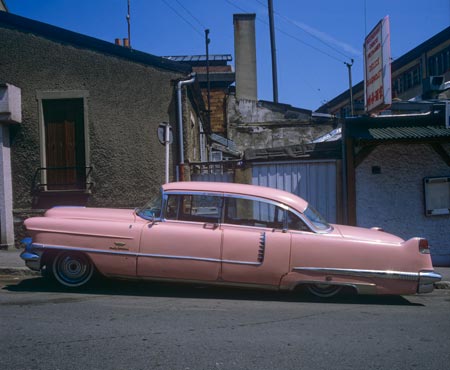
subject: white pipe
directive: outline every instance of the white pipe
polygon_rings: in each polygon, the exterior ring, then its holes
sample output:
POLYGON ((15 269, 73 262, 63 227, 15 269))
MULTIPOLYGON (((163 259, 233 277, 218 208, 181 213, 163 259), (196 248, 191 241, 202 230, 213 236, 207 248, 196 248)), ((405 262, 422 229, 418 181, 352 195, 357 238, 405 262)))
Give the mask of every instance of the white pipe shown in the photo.
POLYGON ((165 140, 164 138, 165 146, 165 183, 169 183, 169 153, 170 133, 170 124, 168 123, 166 123, 165 132, 165 140))
MULTIPOLYGON (((177 91, 177 101, 178 115, 177 120, 178 124, 179 146, 180 155, 179 156, 179 164, 180 166, 184 164, 184 144, 183 129, 182 106, 182 86, 194 83, 196 77, 196 73, 192 73, 190 79, 186 80, 181 80, 178 82, 176 87, 177 91)), ((179 172, 177 172, 177 181, 179 178, 179 172)))

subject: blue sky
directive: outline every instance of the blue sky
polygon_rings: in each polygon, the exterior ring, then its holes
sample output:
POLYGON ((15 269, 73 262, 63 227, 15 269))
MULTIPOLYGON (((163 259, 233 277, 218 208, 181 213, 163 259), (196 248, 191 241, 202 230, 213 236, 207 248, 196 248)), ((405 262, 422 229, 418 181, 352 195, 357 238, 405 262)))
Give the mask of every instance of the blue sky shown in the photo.
MULTIPOLYGON (((363 66, 362 47, 365 35, 386 15, 390 15, 392 59, 397 58, 450 25, 450 0, 444 0, 343 0, 339 1, 329 0, 302 1, 297 0, 273 0, 276 15, 275 19, 279 90, 279 102, 314 110, 348 88, 348 71, 344 63, 354 59, 353 71, 353 84, 363 80, 363 66)), ((234 54, 232 14, 248 12, 257 14, 256 28, 258 83, 258 99, 272 100, 272 83, 270 45, 267 6, 267 0, 131 0, 131 42, 134 49, 157 55, 196 55, 205 53, 204 28, 210 28, 210 54, 234 54)), ((9 12, 111 42, 116 38, 127 37, 127 0, 6 0, 9 12)))

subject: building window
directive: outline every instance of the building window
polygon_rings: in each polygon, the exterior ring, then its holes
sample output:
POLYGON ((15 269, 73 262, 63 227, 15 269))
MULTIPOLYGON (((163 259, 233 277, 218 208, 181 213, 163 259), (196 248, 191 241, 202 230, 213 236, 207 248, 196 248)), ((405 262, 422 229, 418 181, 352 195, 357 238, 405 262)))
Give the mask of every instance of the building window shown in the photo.
POLYGON ((432 56, 428 58, 428 70, 429 76, 433 76, 442 75, 446 73, 450 68, 450 47, 447 48, 432 56))
POLYGON ((450 214, 450 177, 435 177, 431 178, 425 178, 424 181, 425 210, 426 216, 446 215, 450 214))
POLYGON ((45 92, 38 95, 41 113, 40 125, 41 139, 41 164, 38 188, 42 191, 67 190, 87 190, 87 178, 89 174, 88 163, 88 149, 86 103, 85 98, 78 93, 45 92))
POLYGON ((393 90, 397 95, 402 93, 412 88, 421 84, 422 76, 420 63, 410 69, 402 73, 393 80, 393 90))

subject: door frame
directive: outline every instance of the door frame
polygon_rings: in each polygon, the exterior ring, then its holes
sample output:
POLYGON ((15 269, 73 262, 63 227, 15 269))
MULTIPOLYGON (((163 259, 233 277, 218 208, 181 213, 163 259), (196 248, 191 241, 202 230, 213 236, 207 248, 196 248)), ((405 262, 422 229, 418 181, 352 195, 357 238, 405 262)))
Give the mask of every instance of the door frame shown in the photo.
MULTIPOLYGON (((87 103, 89 96, 89 92, 86 90, 62 90, 60 91, 37 91, 36 95, 36 99, 38 103, 39 134, 40 152, 40 159, 41 167, 46 168, 47 166, 46 140, 45 136, 45 124, 43 104, 43 100, 79 99, 83 99, 83 109, 84 131, 84 142, 85 164, 86 167, 90 167, 90 155, 89 132, 88 107, 87 103)), ((41 171, 41 184, 47 184, 47 175, 46 171, 41 171)), ((89 174, 86 179, 86 182, 90 182, 89 174)), ((47 186, 45 186, 44 191, 48 191, 47 186)))

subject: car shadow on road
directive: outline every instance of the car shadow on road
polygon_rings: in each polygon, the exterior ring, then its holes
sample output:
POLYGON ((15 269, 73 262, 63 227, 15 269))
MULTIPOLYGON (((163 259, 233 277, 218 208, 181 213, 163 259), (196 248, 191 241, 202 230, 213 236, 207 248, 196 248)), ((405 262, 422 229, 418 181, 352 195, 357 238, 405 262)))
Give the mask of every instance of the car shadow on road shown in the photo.
POLYGON ((189 284, 155 282, 141 281, 127 281, 98 278, 87 287, 71 289, 64 288, 52 280, 39 277, 23 279, 17 283, 9 283, 2 289, 12 292, 66 293, 78 295, 136 296, 149 297, 155 297, 203 299, 245 300, 314 303, 318 302, 340 304, 396 305, 403 306, 423 306, 422 304, 414 303, 402 296, 360 296, 352 294, 343 294, 339 296, 330 298, 320 298, 313 296, 302 290, 291 292, 287 292, 260 290, 189 284))

